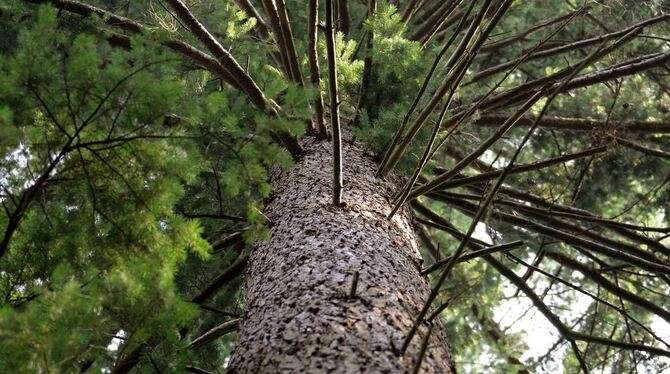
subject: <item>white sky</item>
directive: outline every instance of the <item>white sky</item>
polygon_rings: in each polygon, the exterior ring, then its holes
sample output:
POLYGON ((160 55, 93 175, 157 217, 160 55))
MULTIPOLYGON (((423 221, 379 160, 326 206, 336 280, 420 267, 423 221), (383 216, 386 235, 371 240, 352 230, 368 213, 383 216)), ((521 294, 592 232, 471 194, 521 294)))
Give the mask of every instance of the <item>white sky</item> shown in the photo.
MULTIPOLYGON (((520 358, 523 362, 528 362, 530 358, 544 355, 559 338, 558 332, 537 309, 533 307, 532 302, 521 293, 519 298, 508 298, 502 301, 499 307, 493 310, 495 320, 502 330, 506 330, 510 334, 522 333, 528 349, 520 358)), ((562 371, 560 365, 565 354, 573 354, 567 348, 567 343, 555 350, 551 358, 553 360, 543 369, 539 367, 537 373, 554 373, 562 371)), ((590 297, 577 293, 577 301, 570 304, 571 312, 564 312, 563 317, 572 320, 585 312, 591 301, 590 297)), ((670 341, 670 324, 655 315, 649 328, 661 338, 670 341)), ((480 222, 473 233, 473 237, 491 244, 492 240, 487 233, 486 225, 480 222)), ((506 297, 512 296, 517 288, 507 282, 503 290, 506 297)), ((551 304, 555 301, 560 302, 560 298, 549 296, 545 300, 551 304)), ((651 373, 642 367, 638 367, 639 373, 651 373)), ((660 358, 665 363, 670 364, 670 358, 660 358)))

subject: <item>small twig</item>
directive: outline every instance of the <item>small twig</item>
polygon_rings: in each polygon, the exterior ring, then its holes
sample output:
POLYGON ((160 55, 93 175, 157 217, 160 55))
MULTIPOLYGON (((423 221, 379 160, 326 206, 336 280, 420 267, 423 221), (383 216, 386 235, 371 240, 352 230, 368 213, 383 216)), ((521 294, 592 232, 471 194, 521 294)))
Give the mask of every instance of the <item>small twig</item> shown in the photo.
MULTIPOLYGON (((471 260, 481 257, 485 255, 500 252, 506 252, 524 245, 527 244, 521 240, 512 242, 488 247, 467 253, 458 258, 457 263, 465 262, 471 260)), ((451 261, 451 257, 448 257, 420 271, 422 275, 427 275, 437 270, 451 261)), ((433 226, 438 224, 425 220, 417 219, 422 223, 433 226)))
POLYGON ((245 222, 246 220, 245 218, 237 216, 229 215, 221 213, 200 213, 180 211, 181 215, 188 218, 204 218, 213 219, 228 220, 238 222, 245 222))
POLYGON ((452 300, 453 299, 449 298, 437 308, 435 310, 427 319, 427 321, 431 322, 444 310, 449 306, 452 300))
POLYGON ((359 279, 359 273, 358 271, 354 271, 349 294, 349 298, 352 299, 356 297, 356 293, 359 279))
POLYGON ((425 355, 433 326, 433 323, 429 322, 426 324, 428 325, 428 329, 426 333, 422 342, 421 346, 415 365, 413 369, 413 373, 415 374, 419 373, 422 362, 425 356, 425 355))
POLYGON ((201 368, 190 365, 186 365, 188 366, 185 366, 185 370, 190 373, 199 374, 213 374, 213 373, 208 371, 201 368))

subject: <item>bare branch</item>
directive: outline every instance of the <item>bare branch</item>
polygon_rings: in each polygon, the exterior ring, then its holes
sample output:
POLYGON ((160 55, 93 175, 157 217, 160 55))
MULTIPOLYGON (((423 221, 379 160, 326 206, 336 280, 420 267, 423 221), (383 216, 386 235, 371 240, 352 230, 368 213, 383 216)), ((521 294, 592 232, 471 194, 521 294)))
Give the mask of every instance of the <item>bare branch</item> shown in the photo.
MULTIPOLYGON (((421 98, 425 92, 436 69, 440 61, 451 45, 455 41, 456 37, 464 25, 465 18, 463 18, 459 24, 456 31, 435 58, 431 67, 426 77, 424 78, 422 86, 416 96, 406 114, 404 115, 403 120, 400 126, 395 132, 390 144, 387 148, 379 168, 378 173, 380 176, 391 154, 404 132, 410 118, 416 109, 421 98)), ((466 14, 469 14, 474 6, 475 2, 471 2, 466 14)))
POLYGON ((602 45, 595 51, 583 59, 574 67, 564 69, 550 76, 537 81, 535 84, 542 84, 542 87, 535 92, 528 95, 523 93, 523 96, 530 96, 523 106, 499 128, 499 130, 479 145, 476 150, 472 152, 462 160, 451 170, 439 176, 417 188, 410 194, 410 198, 414 198, 433 190, 437 189, 438 186, 451 178, 458 172, 474 161, 496 141, 506 133, 527 110, 542 96, 547 92, 551 93, 540 114, 535 120, 531 128, 527 133, 522 142, 524 144, 537 126, 540 120, 550 104, 557 95, 565 90, 565 87, 569 85, 573 80, 574 76, 584 68, 616 49, 620 47, 631 39, 633 35, 639 32, 639 28, 625 35, 608 46, 602 45), (562 82, 554 83, 554 79, 560 79, 565 78, 562 82))
MULTIPOLYGON (((572 154, 560 156, 546 160, 516 166, 510 170, 509 175, 516 174, 543 169, 544 168, 558 164, 594 155, 600 153, 605 152, 608 148, 603 146, 572 154)), ((438 187, 441 189, 445 189, 458 187, 466 185, 485 182, 493 179, 499 176, 503 171, 499 169, 493 171, 482 173, 474 176, 451 179, 438 187)), ((436 168, 435 170, 440 173, 446 172, 446 170, 441 168, 436 168)))
MULTIPOLYGON (((512 271, 497 260, 491 255, 485 255, 483 258, 525 294, 530 298, 533 303, 538 309, 557 329, 566 340, 570 339, 590 342, 622 348, 622 349, 643 351, 651 353, 670 357, 670 351, 646 345, 616 341, 610 339, 598 337, 577 332, 565 326, 555 314, 543 303, 541 298, 530 288, 527 283, 512 271)), ((440 216, 425 207, 421 209, 422 214, 428 214, 428 217, 438 225, 439 229, 446 229, 445 232, 451 235, 458 240, 462 240, 466 236, 440 216)), ((484 248, 489 245, 476 239, 471 239, 468 243, 468 247, 474 251, 484 248)), ((421 205, 413 205, 417 207, 421 205)))
MULTIPOLYGON (((201 304, 208 300, 222 287, 238 276, 242 274, 246 266, 249 256, 249 252, 244 252, 227 268, 218 276, 214 279, 199 293, 190 300, 196 304, 201 304)), ((235 245, 239 247, 244 245, 244 243, 240 241, 235 245)))
POLYGON ((281 26, 281 31, 283 34, 283 39, 291 67, 294 76, 294 80, 302 86, 304 83, 298 60, 296 48, 293 40, 294 40, 287 8, 284 0, 274 0, 277 5, 277 9, 281 26))
POLYGON ((328 133, 325 122, 324 113, 324 105, 323 96, 321 92, 321 83, 320 72, 317 49, 318 32, 317 31, 319 0, 309 0, 308 28, 309 40, 308 52, 310 68, 310 80, 313 87, 317 90, 317 94, 314 100, 315 113, 314 114, 317 134, 320 138, 324 139, 328 137, 328 133))
POLYGON ((168 4, 174 9, 178 17, 185 23, 189 30, 214 56, 231 74, 233 79, 238 83, 240 88, 246 93, 259 108, 263 110, 267 108, 272 112, 277 110, 267 99, 256 83, 239 64, 235 59, 195 17, 181 0, 167 0, 168 4))
POLYGON ((512 271, 492 256, 487 256, 486 259, 490 264, 517 287, 530 299, 533 304, 558 331, 566 340, 576 340, 585 341, 612 346, 624 349, 644 351, 654 354, 670 357, 670 351, 645 345, 615 341, 610 339, 593 336, 573 331, 560 321, 560 320, 541 300, 525 282, 512 271))
MULTIPOLYGON (((641 269, 644 269, 653 273, 666 274, 670 274, 670 266, 665 265, 661 262, 647 260, 625 252, 611 248, 606 245, 585 239, 573 234, 568 233, 526 218, 496 210, 491 213, 491 219, 497 219, 506 223, 522 227, 563 242, 574 247, 586 250, 590 252, 597 253, 631 264, 641 269)), ((477 205, 463 200, 450 197, 440 193, 430 193, 428 197, 448 204, 471 216, 475 214, 477 210, 477 205)))
POLYGON ((544 95, 544 91, 539 91, 529 99, 511 116, 488 138, 479 144, 475 150, 471 152, 453 167, 431 180, 418 187, 410 194, 410 199, 437 189, 459 173, 475 160, 488 150, 490 146, 502 137, 509 129, 513 127, 516 122, 544 95))
POLYGON ((571 18, 576 15, 582 14, 589 9, 589 5, 569 13, 548 19, 530 27, 516 35, 494 42, 488 43, 483 46, 481 50, 482 53, 499 50, 502 48, 520 41, 524 41, 528 35, 546 28, 557 23, 564 21, 571 18))
POLYGON ((529 264, 521 259, 511 254, 507 254, 507 257, 520 264, 547 277, 557 281, 564 285, 581 293, 615 310, 626 318, 632 321, 655 339, 663 344, 670 349, 670 345, 657 335, 650 329, 636 319, 629 315, 623 307, 619 307, 601 298, 586 290, 547 272, 536 266, 529 264))
MULTIPOLYGON (((666 14, 643 21, 616 32, 606 34, 578 41, 573 43, 533 53, 525 61, 529 61, 565 53, 592 45, 596 45, 608 40, 612 40, 628 33, 636 29, 649 26, 670 19, 670 15, 666 14)), ((516 63, 516 59, 492 67, 476 73, 468 84, 479 81, 494 74, 505 70, 512 66, 516 63)))
POLYGON ((450 89, 455 89, 456 86, 454 82, 466 68, 494 27, 511 4, 511 1, 507 1, 497 12, 486 28, 471 46, 467 54, 464 53, 488 10, 491 5, 492 0, 485 0, 480 10, 457 47, 452 53, 444 68, 450 73, 420 113, 406 134, 405 134, 400 141, 399 137, 393 137, 396 141, 389 146, 388 157, 385 157, 380 166, 380 174, 384 175, 396 165, 402 155, 409 145, 411 141, 422 127, 437 106, 450 89))
POLYGON ((234 319, 216 326, 191 341, 191 343, 186 347, 189 349, 196 349, 201 347, 229 333, 237 330, 239 325, 240 319, 234 319))
MULTIPOLYGON (((607 122, 585 118, 545 117, 538 122, 538 127, 552 128, 575 131, 592 131, 596 132, 601 131, 606 133, 610 131, 625 132, 634 132, 658 134, 670 134, 670 122, 655 122, 641 121, 619 122, 607 122)), ((482 126, 498 126, 506 120, 507 116, 495 115, 485 115, 473 120, 473 123, 482 126)), ((517 122, 517 126, 530 126, 535 120, 535 118, 526 116, 517 122)))
MULTIPOLYGON (((578 217, 583 217, 600 218, 600 217, 586 210, 576 208, 564 205, 548 202, 538 196, 517 190, 508 186, 506 186, 500 189, 505 194, 516 199, 533 203, 559 215, 564 213, 568 217, 579 219, 578 217)), ((608 225, 613 230, 624 237, 639 243, 644 244, 657 251, 667 256, 670 256, 670 249, 669 249, 656 241, 646 236, 630 231, 630 229, 644 231, 641 226, 626 224, 612 220, 613 224, 608 225), (621 225, 627 225, 624 227, 621 225)), ((648 230, 655 231, 665 232, 666 228, 659 228, 659 230, 648 230)), ((606 221, 601 221, 601 223, 606 224, 606 221)))
POLYGON ((670 153, 663 151, 651 148, 635 142, 619 137, 613 136, 612 138, 618 143, 626 147, 643 153, 649 155, 656 157, 662 157, 660 158, 670 159, 670 153))
MULTIPOLYGON (((486 334, 499 348, 503 348, 505 346, 504 341, 504 337, 496 321, 479 310, 479 308, 474 301, 471 305, 471 311, 479 323, 482 329, 485 330, 486 334)), ((519 358, 511 354, 507 353, 506 356, 507 361, 512 364, 522 366, 516 374, 531 374, 531 372, 519 358)))
POLYGON ((282 0, 262 0, 262 4, 269 17, 271 26, 282 58, 282 64, 290 79, 303 85, 303 82, 297 60, 297 55, 288 18, 288 13, 285 4, 282 0))
POLYGON ((343 179, 342 175, 341 132, 340 126, 339 105, 337 74, 335 35, 333 20, 333 0, 326 0, 325 4, 326 8, 326 25, 325 25, 329 79, 330 106, 333 150, 333 204, 338 207, 342 203, 341 199, 343 179))
POLYGON ((657 305, 643 297, 622 288, 609 281, 596 271, 573 259, 560 253, 551 251, 547 251, 546 256, 572 269, 576 270, 599 285, 613 294, 618 296, 647 310, 665 320, 670 322, 670 312, 657 305))
MULTIPOLYGON (((463 0, 455 0, 451 1, 445 1, 438 10, 437 8, 433 14, 412 34, 411 39, 414 40, 420 41, 424 49, 438 30, 446 24, 452 15, 461 17, 460 22, 463 24, 468 17, 470 12, 466 10, 465 14, 454 14, 455 11, 462 1, 463 0)), ((460 32, 460 28, 457 28, 453 33, 452 38, 453 38, 460 32)), ((472 9, 472 5, 468 8, 472 9)))

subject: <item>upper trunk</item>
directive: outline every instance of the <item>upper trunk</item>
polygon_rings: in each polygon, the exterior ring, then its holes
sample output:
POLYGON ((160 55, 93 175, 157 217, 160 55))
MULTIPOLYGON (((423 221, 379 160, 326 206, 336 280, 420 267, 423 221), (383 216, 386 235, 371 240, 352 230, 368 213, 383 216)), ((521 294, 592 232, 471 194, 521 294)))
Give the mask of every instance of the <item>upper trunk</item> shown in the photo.
MULTIPOLYGON (((342 208, 331 204, 332 161, 330 144, 309 139, 305 143, 305 157, 290 170, 276 175, 274 182, 274 198, 269 202, 265 213, 271 222, 271 239, 256 246, 251 255, 245 280, 246 306, 239 332, 239 342, 229 364, 230 372, 268 373, 279 372, 408 372, 414 368, 427 328, 424 324, 404 355, 400 354, 400 347, 429 293, 430 283, 420 274, 421 260, 408 212, 401 211, 390 220, 385 217, 391 209, 391 196, 398 188, 394 183, 375 178, 376 165, 358 145, 343 142, 345 183, 342 208), (354 273, 359 275, 354 297, 350 297, 354 273)), ((453 365, 443 326, 438 322, 433 328, 421 368, 423 372, 454 373, 453 365)))

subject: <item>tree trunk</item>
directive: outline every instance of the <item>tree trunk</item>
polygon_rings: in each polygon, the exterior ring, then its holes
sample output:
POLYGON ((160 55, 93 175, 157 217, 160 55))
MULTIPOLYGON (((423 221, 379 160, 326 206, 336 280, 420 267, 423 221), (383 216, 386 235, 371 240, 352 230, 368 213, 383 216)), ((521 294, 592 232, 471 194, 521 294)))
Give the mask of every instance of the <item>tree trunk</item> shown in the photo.
MULTIPOLYGON (((245 280, 246 305, 239 333, 239 342, 229 364, 230 373, 312 372, 385 373, 411 372, 416 364, 428 327, 423 324, 404 356, 400 354, 400 347, 430 290, 429 280, 420 275, 421 260, 408 212, 401 211, 390 220, 385 217, 392 207, 391 200, 399 181, 390 182, 375 178, 376 165, 359 145, 343 141, 345 182, 342 207, 333 206, 331 200, 332 163, 330 144, 310 139, 305 140, 305 157, 291 169, 277 174, 274 179, 274 195, 265 212, 271 223, 271 239, 256 246, 251 254, 245 280), (358 283, 352 293, 352 283, 358 283)), ((455 373, 443 325, 436 321, 432 329, 420 371, 430 373, 455 373)))

